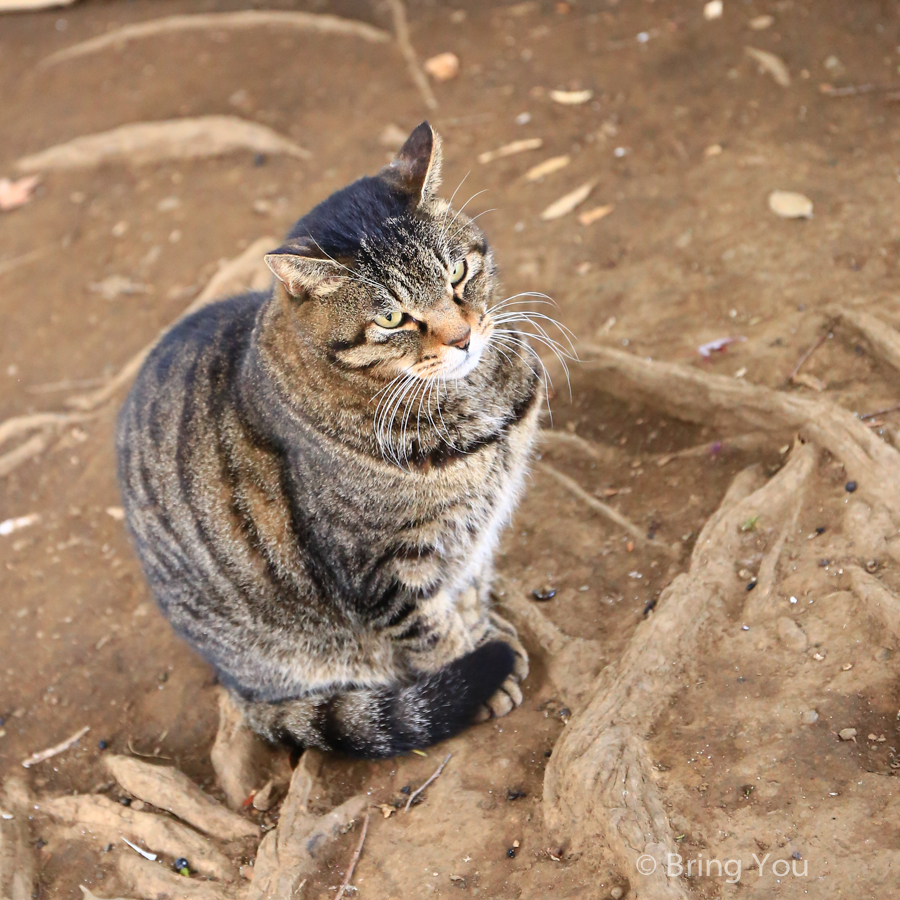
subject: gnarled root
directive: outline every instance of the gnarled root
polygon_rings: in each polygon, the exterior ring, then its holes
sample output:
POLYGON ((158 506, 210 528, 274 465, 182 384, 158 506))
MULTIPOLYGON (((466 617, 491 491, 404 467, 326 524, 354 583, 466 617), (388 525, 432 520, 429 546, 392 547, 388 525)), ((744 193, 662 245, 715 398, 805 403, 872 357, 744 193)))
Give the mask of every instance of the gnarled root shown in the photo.
POLYGON ((543 807, 547 826, 576 849, 584 849, 598 838, 618 856, 631 880, 636 897, 646 900, 675 900, 686 897, 682 886, 666 877, 666 854, 676 850, 643 737, 668 704, 679 683, 677 674, 690 660, 691 648, 703 624, 724 597, 736 589, 732 566, 740 548, 740 524, 756 514, 773 520, 791 508, 792 502, 815 463, 816 450, 810 445, 798 445, 786 467, 760 487, 760 475, 753 467, 737 476, 720 507, 703 529, 693 551, 689 572, 678 576, 663 593, 655 616, 639 625, 621 661, 610 665, 597 678, 592 701, 571 722, 555 750, 545 776, 543 807), (643 874, 638 859, 647 855, 657 863, 652 874, 643 874))
POLYGON ((31 805, 27 787, 21 779, 11 776, 4 783, 0 795, 0 897, 10 900, 32 900, 36 879, 36 868, 28 820, 31 805))

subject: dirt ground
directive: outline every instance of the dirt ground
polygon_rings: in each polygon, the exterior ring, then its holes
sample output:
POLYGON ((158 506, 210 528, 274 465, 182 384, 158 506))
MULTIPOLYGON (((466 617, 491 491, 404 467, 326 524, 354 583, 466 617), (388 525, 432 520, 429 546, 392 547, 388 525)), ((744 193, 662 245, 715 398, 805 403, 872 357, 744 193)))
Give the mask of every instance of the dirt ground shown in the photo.
MULTIPOLYGON (((509 291, 547 292, 578 339, 810 396, 825 396, 863 415, 897 405, 898 376, 847 326, 828 328, 828 304, 861 307, 900 327, 900 127, 890 91, 831 97, 819 85, 900 84, 897 4, 868 0, 725 0, 723 17, 707 21, 700 0, 409 4, 412 39, 422 58, 450 50, 462 61, 458 78, 434 86, 440 108, 428 112, 395 45, 267 28, 149 38, 49 68, 37 67, 47 54, 112 28, 166 14, 245 8, 227 0, 85 0, 67 9, 0 17, 0 176, 14 176, 16 159, 66 140, 131 122, 210 114, 237 115, 268 126, 310 150, 310 160, 236 153, 213 159, 44 173, 32 202, 0 217, 0 418, 62 407, 67 395, 106 379, 185 308, 218 267, 262 235, 280 235, 315 202, 390 158, 386 126, 408 131, 427 115, 444 138, 445 184, 481 213, 509 291), (774 189, 800 191, 815 203, 811 220, 778 219, 766 204, 774 189), (588 181, 595 186, 582 208, 553 222, 539 218, 548 204, 588 181), (747 45, 774 53, 788 66, 792 83, 783 87, 744 52, 747 45), (539 149, 480 165, 478 154, 532 136, 544 140, 539 149), (114 275, 129 278, 147 291, 106 299, 93 286, 114 275), (522 179, 529 167, 563 154, 571 163, 533 183, 522 179), (792 369, 821 334, 827 337, 803 367, 807 383, 787 384, 792 369), (555 103, 553 89, 594 91, 581 106, 555 103), (615 207, 604 219, 582 226, 576 213, 605 203, 615 207), (704 360, 697 347, 725 336, 742 339, 704 360)), ((843 567, 853 561, 900 589, 900 571, 879 533, 866 542, 847 523, 869 520, 870 506, 844 488, 854 475, 823 453, 785 549, 771 619, 745 627, 740 602, 730 600, 701 632, 670 707, 654 726, 647 745, 683 859, 741 860, 741 880, 695 871, 681 886, 696 898, 889 898, 900 881, 898 642, 862 609, 843 567), (779 878, 774 861, 790 862, 795 871, 779 878)), ((0 538, 0 776, 23 772, 36 793, 104 791, 117 798, 99 762, 104 751, 157 756, 217 793, 209 755, 217 724, 215 681, 211 670, 176 639, 153 605, 119 519, 111 434, 117 401, 95 418, 65 429, 46 451, 0 480, 0 520, 39 513, 38 522, 0 538), (73 749, 26 771, 21 761, 88 725, 91 731, 73 749)), ((570 397, 556 369, 551 427, 594 442, 594 457, 570 443, 548 444, 542 457, 673 551, 646 549, 539 470, 503 546, 498 566, 511 591, 557 590, 539 609, 566 635, 597 641, 596 671, 616 660, 664 587, 686 566, 696 537, 738 472, 756 462, 770 475, 783 463, 792 435, 739 449, 730 434, 611 398, 600 379, 574 364, 570 397), (707 453, 667 456, 717 440, 707 453)), ((427 754, 374 763, 328 760, 316 804, 323 812, 362 789, 376 805, 402 798, 453 751, 445 771, 411 812, 373 817, 354 881, 360 898, 605 898, 626 895, 633 879, 610 850, 575 851, 545 829, 541 806, 544 771, 555 743, 578 709, 548 676, 548 656, 525 628, 533 663, 522 707, 503 720, 481 725, 427 754)), ((40 863, 39 896, 79 898, 82 883, 104 898, 123 894, 112 858, 128 850, 57 838, 38 811, 32 823, 40 863)), ((359 837, 357 829, 341 838, 297 897, 332 898, 359 837)), ((385 8, 348 1, 266 4, 267 8, 323 10, 391 29, 385 8)), ((734 585, 751 585, 769 532, 764 521, 749 525, 734 585)), ((869 419, 875 432, 893 441, 900 413, 869 419)))

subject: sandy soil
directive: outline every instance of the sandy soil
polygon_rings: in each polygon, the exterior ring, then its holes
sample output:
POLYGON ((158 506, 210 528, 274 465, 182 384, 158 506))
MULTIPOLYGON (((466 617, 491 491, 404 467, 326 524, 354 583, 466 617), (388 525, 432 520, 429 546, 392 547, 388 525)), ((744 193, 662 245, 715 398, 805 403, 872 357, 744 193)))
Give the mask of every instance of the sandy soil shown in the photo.
MULTIPOLYGON (((702 2, 527 3, 510 6, 466 2, 410 4, 411 35, 422 57, 453 50, 462 62, 458 78, 434 87, 440 107, 428 116, 444 137, 446 187, 468 197, 494 245, 509 291, 538 290, 556 298, 562 320, 583 340, 812 396, 815 384, 785 385, 798 360, 821 333, 828 337, 803 367, 838 404, 862 414, 896 405, 898 379, 849 328, 827 329, 827 304, 859 305, 900 326, 898 110, 887 91, 841 98, 824 95, 819 86, 898 81, 898 10, 882 2, 726 0, 722 19, 705 21, 702 2), (549 223, 538 216, 551 202, 589 180, 596 184, 581 210, 611 203, 613 213, 586 227, 573 214, 549 223), (780 220, 766 205, 773 189, 801 191, 816 205, 811 220, 780 220), (744 53, 746 45, 775 53, 788 65, 792 84, 784 88, 744 53), (528 136, 543 138, 543 148, 482 165, 477 154, 528 136), (570 164, 532 184, 522 177, 532 165, 566 153, 570 164), (549 98, 551 89, 594 91, 586 104, 565 107, 549 98), (704 361, 697 346, 728 335, 744 339, 704 361), (757 31, 749 23, 765 14, 773 23, 757 31)), ((19 156, 127 122, 216 113, 238 115, 269 126, 312 151, 310 161, 238 152, 218 159, 45 173, 32 202, 0 217, 0 417, 61 408, 68 395, 113 373, 187 305, 218 267, 263 234, 279 234, 316 201, 387 160, 386 125, 408 131, 428 113, 395 46, 267 29, 157 37, 43 70, 36 64, 50 53, 118 25, 176 12, 240 9, 239 2, 82 2, 66 10, 0 17, 0 175, 12 175, 19 156), (108 300, 91 287, 114 275, 149 287, 108 300)), ((893 897, 900 868, 900 828, 893 776, 899 764, 897 638, 876 625, 851 591, 844 564, 865 564, 884 584, 900 588, 900 571, 882 541, 891 523, 866 542, 847 523, 869 520, 871 509, 843 487, 854 475, 823 455, 785 549, 771 618, 744 629, 740 604, 725 605, 691 650, 692 666, 648 739, 670 820, 685 859, 741 860, 741 881, 695 872, 681 884, 694 897, 893 897), (807 869, 778 878, 776 859, 807 869)), ((153 605, 120 522, 106 511, 119 505, 111 443, 115 403, 94 419, 64 430, 45 452, 0 481, 0 520, 37 513, 39 522, 0 539, 0 776, 22 770, 21 760, 89 725, 78 747, 27 771, 37 792, 116 792, 100 765, 101 747, 168 759, 215 794, 209 755, 217 720, 214 675, 172 635, 153 605)), ((728 434, 610 398, 600 381, 574 366, 571 401, 559 376, 549 426, 595 442, 596 459, 569 445, 551 445, 543 456, 673 550, 673 557, 643 549, 544 474, 537 472, 498 561, 511 591, 557 590, 539 609, 567 635, 598 641, 597 670, 618 657, 654 600, 687 561, 695 538, 736 473, 754 462, 773 474, 786 456, 780 441, 737 450, 728 434), (668 454, 714 441, 722 447, 662 463, 668 454)), ((452 750, 448 768, 411 812, 373 818, 355 880, 359 897, 621 897, 633 880, 611 852, 575 853, 543 828, 542 775, 555 742, 576 710, 548 676, 546 654, 525 630, 534 663, 521 709, 420 756, 373 764, 329 760, 316 802, 322 811, 364 789, 376 805, 403 798, 452 750)), ((103 846, 60 840, 37 814, 41 896, 80 898, 79 883, 108 898, 124 889, 103 846)), ((358 837, 343 837, 299 897, 333 897, 358 837)), ((327 11, 391 28, 383 9, 350 1, 267 6, 327 11)), ((764 522, 748 530, 734 579, 750 583, 769 535, 764 522)), ((876 433, 893 440, 897 413, 874 419, 876 433)))

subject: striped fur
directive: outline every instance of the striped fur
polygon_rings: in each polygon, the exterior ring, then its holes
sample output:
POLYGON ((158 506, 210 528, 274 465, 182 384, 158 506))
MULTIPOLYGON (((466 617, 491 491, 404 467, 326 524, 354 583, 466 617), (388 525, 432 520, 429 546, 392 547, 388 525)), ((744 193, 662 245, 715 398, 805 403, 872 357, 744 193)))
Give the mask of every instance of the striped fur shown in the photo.
POLYGON ((390 167, 335 194, 297 223, 285 245, 267 258, 277 277, 272 292, 247 294, 206 307, 171 330, 148 358, 118 418, 117 440, 119 475, 128 524, 150 587, 176 631, 210 662, 241 703, 249 725, 264 736, 371 757, 392 755, 448 737, 478 718, 504 714, 519 703, 528 660, 512 628, 489 608, 494 547, 519 498, 535 434, 543 388, 528 357, 495 342, 489 308, 497 289, 493 261, 481 231, 435 196, 441 153, 436 135, 423 123, 390 167), (402 308, 402 327, 381 328, 375 317, 402 308), (454 286, 449 277, 463 267, 467 275, 454 286))

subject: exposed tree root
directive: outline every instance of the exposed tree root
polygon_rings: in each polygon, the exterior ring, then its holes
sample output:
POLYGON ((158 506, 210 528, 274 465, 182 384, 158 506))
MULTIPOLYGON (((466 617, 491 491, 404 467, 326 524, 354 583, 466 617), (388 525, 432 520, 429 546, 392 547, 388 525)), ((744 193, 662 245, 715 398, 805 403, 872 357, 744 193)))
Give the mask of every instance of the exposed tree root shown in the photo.
POLYGON ((0 423, 0 446, 12 440, 31 435, 27 440, 0 456, 0 477, 7 475, 28 460, 39 456, 49 445, 51 435, 71 425, 87 421, 98 415, 104 405, 113 400, 119 391, 130 383, 155 345, 177 322, 211 302, 242 291, 262 289, 271 282, 271 274, 263 262, 263 255, 277 244, 277 238, 265 237, 254 242, 240 255, 224 264, 194 301, 175 321, 160 332, 156 339, 143 348, 128 361, 115 376, 100 388, 68 398, 64 404, 78 411, 69 413, 45 412, 12 417, 0 423))
POLYGON ((643 739, 680 685, 677 673, 690 662, 692 648, 701 627, 723 598, 737 589, 732 568, 740 549, 740 524, 753 514, 776 520, 790 504, 815 462, 815 449, 798 445, 787 465, 769 482, 759 486, 760 474, 752 468, 740 474, 702 531, 695 546, 688 572, 679 576, 664 590, 655 616, 639 625, 622 659, 600 672, 589 706, 572 720, 552 756, 545 777, 543 806, 547 825, 561 838, 570 840, 574 849, 585 849, 598 839, 618 856, 639 900, 678 900, 687 896, 680 882, 666 878, 666 853, 675 852, 675 845, 643 739), (658 862, 652 875, 643 875, 637 867, 637 859, 647 853, 658 862))
POLYGON ((582 348, 593 356, 582 363, 586 369, 603 374, 603 389, 614 396, 662 408, 670 415, 688 421, 741 430, 754 429, 782 435, 797 432, 826 449, 843 463, 850 479, 856 481, 862 493, 900 512, 900 452, 883 441, 854 416, 823 397, 811 399, 776 391, 729 377, 707 374, 696 369, 669 363, 648 361, 626 353, 598 346, 582 348))
POLYGON ((45 799, 40 802, 40 808, 67 826, 59 835, 65 838, 78 838, 89 835, 104 843, 120 843, 123 836, 155 852, 164 853, 174 858, 185 857, 189 859, 193 868, 202 874, 224 882, 234 882, 237 877, 237 872, 229 859, 211 845, 209 841, 191 829, 171 819, 146 812, 138 812, 102 796, 82 795, 45 799))
POLYGON ((434 110, 438 108, 438 104, 427 78, 418 61, 417 55, 412 45, 405 7, 401 0, 386 0, 392 16, 396 41, 406 61, 409 74, 420 93, 428 109, 434 110))
POLYGON ((857 330, 868 340, 875 352, 885 360, 895 370, 900 371, 900 333, 883 321, 870 313, 857 309, 851 309, 839 306, 832 306, 827 310, 834 318, 846 322, 857 330))
POLYGON ((601 642, 579 638, 574 638, 564 633, 541 611, 537 604, 524 598, 524 590, 517 583, 496 575, 494 584, 498 601, 513 624, 519 629, 526 630, 537 641, 547 658, 548 676, 567 704, 576 711, 584 704, 594 679, 606 662, 601 642))
POLYGON ((276 27, 283 30, 309 31, 325 34, 354 36, 373 43, 389 42, 391 38, 387 32, 368 24, 325 14, 271 10, 246 10, 235 12, 169 16, 119 28, 61 50, 45 58, 40 65, 45 67, 112 48, 120 48, 130 41, 178 32, 195 31, 227 31, 261 27, 276 27))
POLYGON ((6 900, 33 900, 36 877, 36 868, 28 821, 32 806, 27 788, 22 780, 15 776, 11 776, 4 782, 0 795, 0 896, 6 900))
POLYGON ((646 533, 626 517, 610 506, 594 497, 578 485, 578 483, 546 462, 538 462, 535 467, 539 471, 549 475, 569 492, 591 508, 628 533, 641 546, 662 553, 670 558, 677 558, 677 553, 671 547, 647 537, 646 533))
POLYGON ((875 577, 856 565, 844 565, 845 570, 850 576, 853 593, 860 599, 866 608, 882 625, 891 637, 895 638, 900 637, 900 599, 890 591, 875 577))
POLYGON ((605 464, 612 464, 620 457, 613 449, 586 439, 576 434, 565 431, 558 431, 546 429, 542 429, 539 434, 540 443, 553 447, 571 447, 599 462, 605 464))
POLYGON ((207 834, 226 841, 250 837, 259 837, 260 831, 258 826, 224 807, 204 792, 182 773, 173 767, 153 765, 134 758, 109 754, 103 758, 108 771, 128 792, 160 809, 164 809, 207 834))
POLYGON ((130 890, 145 900, 172 900, 177 897, 181 900, 234 900, 243 896, 244 886, 231 886, 185 877, 176 873, 169 868, 144 859, 126 848, 117 855, 116 863, 119 876, 130 890))
POLYGON ((104 163, 119 162, 132 166, 143 165, 173 159, 187 159, 217 156, 238 150, 246 150, 260 153, 279 154, 305 159, 311 157, 308 151, 268 127, 233 116, 211 116, 127 124, 105 132, 83 136, 18 160, 15 167, 24 172, 38 172, 46 170, 92 168, 104 163))
POLYGON ((317 817, 309 812, 308 802, 321 762, 321 754, 307 749, 294 773, 288 794, 282 806, 277 828, 265 836, 259 848, 254 866, 254 876, 245 900, 293 900, 294 894, 301 881, 315 871, 328 844, 342 834, 365 809, 369 802, 365 794, 357 795, 327 814, 317 817))
POLYGON ((210 757, 219 785, 225 793, 231 809, 240 809, 248 798, 268 782, 280 786, 291 780, 286 752, 276 750, 251 731, 244 723, 240 712, 225 689, 219 687, 219 726, 210 757), (280 769, 276 774, 272 772, 273 768, 280 769))

